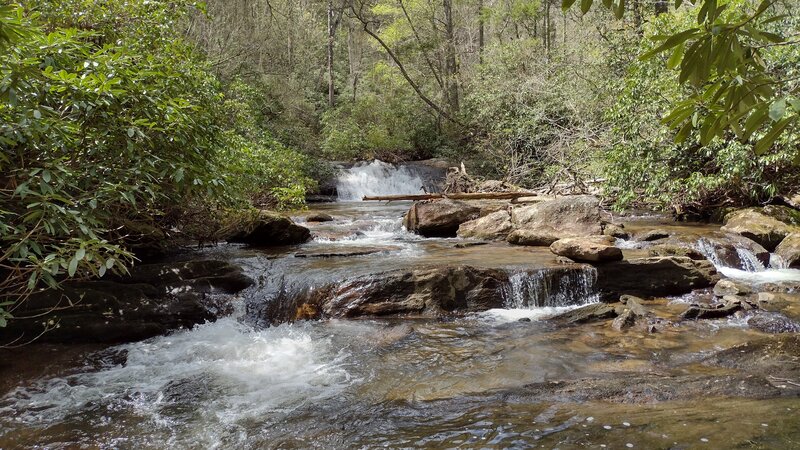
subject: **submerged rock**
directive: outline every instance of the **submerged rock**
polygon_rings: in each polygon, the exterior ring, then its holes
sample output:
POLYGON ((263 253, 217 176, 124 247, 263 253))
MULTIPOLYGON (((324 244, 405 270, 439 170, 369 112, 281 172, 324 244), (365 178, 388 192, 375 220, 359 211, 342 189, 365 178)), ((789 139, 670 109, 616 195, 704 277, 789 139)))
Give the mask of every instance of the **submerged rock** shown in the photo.
POLYGON ((415 202, 404 218, 404 224, 407 230, 427 237, 455 237, 460 225, 465 222, 476 219, 480 212, 480 208, 461 201, 450 200, 445 198, 440 200, 415 202))
POLYGON ((458 227, 457 236, 464 238, 471 238, 489 240, 497 240, 495 239, 505 240, 508 235, 513 229, 510 212, 506 210, 500 210, 477 219, 463 223, 458 227))
POLYGON ((728 279, 723 279, 716 283, 713 289, 714 295, 718 297, 723 297, 731 295, 734 296, 746 296, 754 293, 751 287, 743 283, 728 279))
POLYGON ((725 223, 721 230, 727 232, 739 234, 755 241, 770 251, 774 251, 784 238, 793 232, 799 231, 800 219, 796 223, 791 208, 773 206, 762 208, 752 208, 736 211, 726 216, 725 223))
POLYGON ((233 235, 227 240, 230 242, 247 244, 256 247, 262 247, 279 246, 300 244, 306 242, 312 237, 309 229, 295 224, 291 219, 276 213, 264 211, 260 214, 258 218, 233 235))
POLYGON ((110 278, 106 280, 65 284, 62 290, 41 292, 33 295, 14 312, 18 316, 36 318, 11 320, 7 328, 0 330, 0 342, 8 342, 15 339, 26 342, 41 333, 46 325, 49 330, 37 340, 43 342, 75 342, 114 343, 135 341, 163 334, 171 330, 185 328, 216 319, 220 315, 230 312, 229 296, 251 285, 253 281, 242 273, 240 268, 226 262, 212 260, 143 265, 132 268, 130 276, 110 278))
POLYGON ((566 257, 579 262, 595 262, 618 261, 623 259, 623 255, 622 250, 614 246, 614 238, 609 236, 591 236, 593 237, 571 238, 566 238, 553 242, 550 246, 550 250, 557 255, 566 257))
POLYGON ((775 252, 781 259, 783 266, 790 268, 796 268, 800 269, 800 232, 795 232, 788 235, 776 248, 775 252))
POLYGON ((792 320, 780 314, 770 313, 758 313, 749 319, 747 323, 752 328, 762 332, 775 334, 780 333, 793 333, 800 332, 800 323, 792 320))
POLYGON ((685 320, 692 319, 718 319, 727 317, 734 314, 742 309, 742 304, 736 300, 717 305, 719 307, 709 307, 693 305, 686 309, 680 316, 680 318, 685 320))
POLYGON ((797 379, 800 375, 800 334, 788 333, 747 342, 719 352, 707 358, 704 362, 724 367, 758 372, 772 376, 779 376, 797 379))
POLYGON ((610 262, 596 266, 598 271, 598 288, 603 299, 616 299, 625 294, 648 298, 687 294, 693 290, 709 287, 719 280, 719 276, 712 263, 706 260, 696 260, 686 257, 650 257, 633 259, 622 261, 610 262))

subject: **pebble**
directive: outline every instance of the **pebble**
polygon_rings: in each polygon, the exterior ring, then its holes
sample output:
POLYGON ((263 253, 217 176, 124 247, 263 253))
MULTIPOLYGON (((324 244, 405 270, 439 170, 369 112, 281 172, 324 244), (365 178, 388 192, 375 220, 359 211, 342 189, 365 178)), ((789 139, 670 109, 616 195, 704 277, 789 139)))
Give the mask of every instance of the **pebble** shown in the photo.
POLYGON ((710 441, 706 438, 701 438, 700 441, 704 442, 708 442, 710 441))
POLYGON ((609 425, 604 425, 603 428, 607 430, 609 430, 613 428, 609 425))
POLYGON ((586 420, 586 421, 590 422, 594 421, 594 417, 590 416, 591 417, 587 417, 586 420))
POLYGON ((635 446, 631 443, 626 443, 626 447, 631 448, 632 448, 635 446))
POLYGON ((621 423, 624 425, 622 426, 629 427, 630 427, 630 423, 626 422, 621 423))
POLYGON ((763 427, 767 427, 770 426, 766 423, 762 423, 761 426, 763 427))

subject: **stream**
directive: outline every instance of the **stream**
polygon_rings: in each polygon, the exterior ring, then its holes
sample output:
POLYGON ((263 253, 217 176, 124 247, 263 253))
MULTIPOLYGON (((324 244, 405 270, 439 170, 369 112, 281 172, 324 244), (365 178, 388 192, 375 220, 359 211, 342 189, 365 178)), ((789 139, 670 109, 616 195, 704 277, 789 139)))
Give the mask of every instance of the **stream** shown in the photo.
MULTIPOLYGON (((636 330, 620 333, 601 323, 559 328, 541 319, 599 300, 592 268, 553 280, 544 270, 558 266, 548 248, 516 247, 503 242, 472 246, 457 238, 423 238, 403 230, 402 217, 411 203, 380 204, 356 201, 366 194, 417 193, 426 182, 411 169, 376 162, 345 170, 339 180, 340 202, 312 205, 293 219, 312 230, 315 239, 301 246, 258 250, 230 244, 200 250, 193 257, 229 260, 241 266, 258 283, 235 297, 234 315, 168 335, 114 347, 33 345, 23 355, 31 369, 19 378, 0 384, 0 448, 399 448, 418 447, 441 448, 797 448, 800 444, 800 399, 686 398, 657 402, 581 400, 537 395, 532 385, 589 379, 620 380, 643 375, 726 375, 724 370, 699 364, 709 354, 763 336, 739 317, 681 323, 659 334, 636 330), (506 308, 444 320, 413 318, 330 320, 271 325, 260 311, 300 291, 359 275, 375 275, 398 268, 454 264, 503 269, 512 274, 504 292, 506 308), (310 213, 327 213, 333 222, 306 223, 310 213)), ((717 265, 722 274, 752 284, 784 280, 800 281, 800 271, 760 266, 752 264, 734 268, 717 265)), ((626 216, 626 230, 658 228, 703 236, 719 229, 714 225, 673 223, 659 215, 626 216)), ((666 317, 675 317, 681 303, 692 302, 691 295, 667 300, 654 307, 666 317)), ((714 255, 698 241, 698 247, 714 263, 714 255)), ((645 250, 629 244, 626 255, 645 250)))

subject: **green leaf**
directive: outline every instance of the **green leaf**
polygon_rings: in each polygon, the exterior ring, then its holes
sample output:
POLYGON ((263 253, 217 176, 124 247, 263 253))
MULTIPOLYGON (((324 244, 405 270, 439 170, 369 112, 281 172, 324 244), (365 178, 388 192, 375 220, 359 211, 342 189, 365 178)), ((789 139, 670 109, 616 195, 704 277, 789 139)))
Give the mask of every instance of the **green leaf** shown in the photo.
POLYGON ((640 60, 644 60, 650 58, 655 55, 678 45, 697 35, 699 31, 696 27, 668 37, 665 42, 654 49, 639 57, 640 60))
POLYGON ((680 43, 673 51, 667 63, 667 67, 672 70, 676 69, 679 65, 683 57, 684 49, 684 43, 680 43))
POLYGON ((42 114, 41 113, 38 109, 33 111, 33 117, 37 120, 42 118, 42 114))
POLYGON ((128 128, 127 133, 127 134, 129 138, 133 138, 135 134, 135 129, 133 128, 128 128))
POLYGON ((78 259, 73 257, 69 264, 67 272, 70 277, 73 277, 76 273, 79 260, 78 259))
POLYGON ((581 0, 581 3, 580 8, 582 13, 585 14, 590 10, 591 6, 592 6, 593 0, 581 0))
POLYGON ((76 259, 80 261, 81 260, 83 260, 86 254, 86 252, 84 248, 79 248, 81 249, 78 249, 74 257, 76 259))
POLYGON ((790 124, 797 118, 795 117, 790 117, 783 120, 774 125, 770 131, 755 144, 754 153, 759 156, 765 153, 771 148, 773 144, 790 124))
POLYGON ((774 101, 771 105, 769 109, 769 116, 772 120, 777 122, 779 120, 784 116, 786 108, 786 98, 781 98, 781 99, 774 101))
POLYGON ((562 10, 565 11, 566 11, 573 6, 572 5, 577 1, 575 0, 562 0, 562 10))

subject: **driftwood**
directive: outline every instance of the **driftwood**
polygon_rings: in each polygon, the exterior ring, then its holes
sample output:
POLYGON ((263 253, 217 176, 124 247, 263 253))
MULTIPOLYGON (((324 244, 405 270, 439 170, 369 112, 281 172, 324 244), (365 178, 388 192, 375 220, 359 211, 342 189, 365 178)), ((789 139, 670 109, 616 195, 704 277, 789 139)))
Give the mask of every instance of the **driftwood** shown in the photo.
POLYGON ((412 200, 414 201, 445 198, 456 200, 481 200, 485 199, 506 200, 516 200, 522 198, 530 198, 530 201, 545 201, 553 197, 544 197, 532 192, 484 192, 482 193, 466 193, 438 194, 434 193, 426 194, 398 195, 378 196, 367 196, 363 197, 362 201, 395 201, 412 200))

